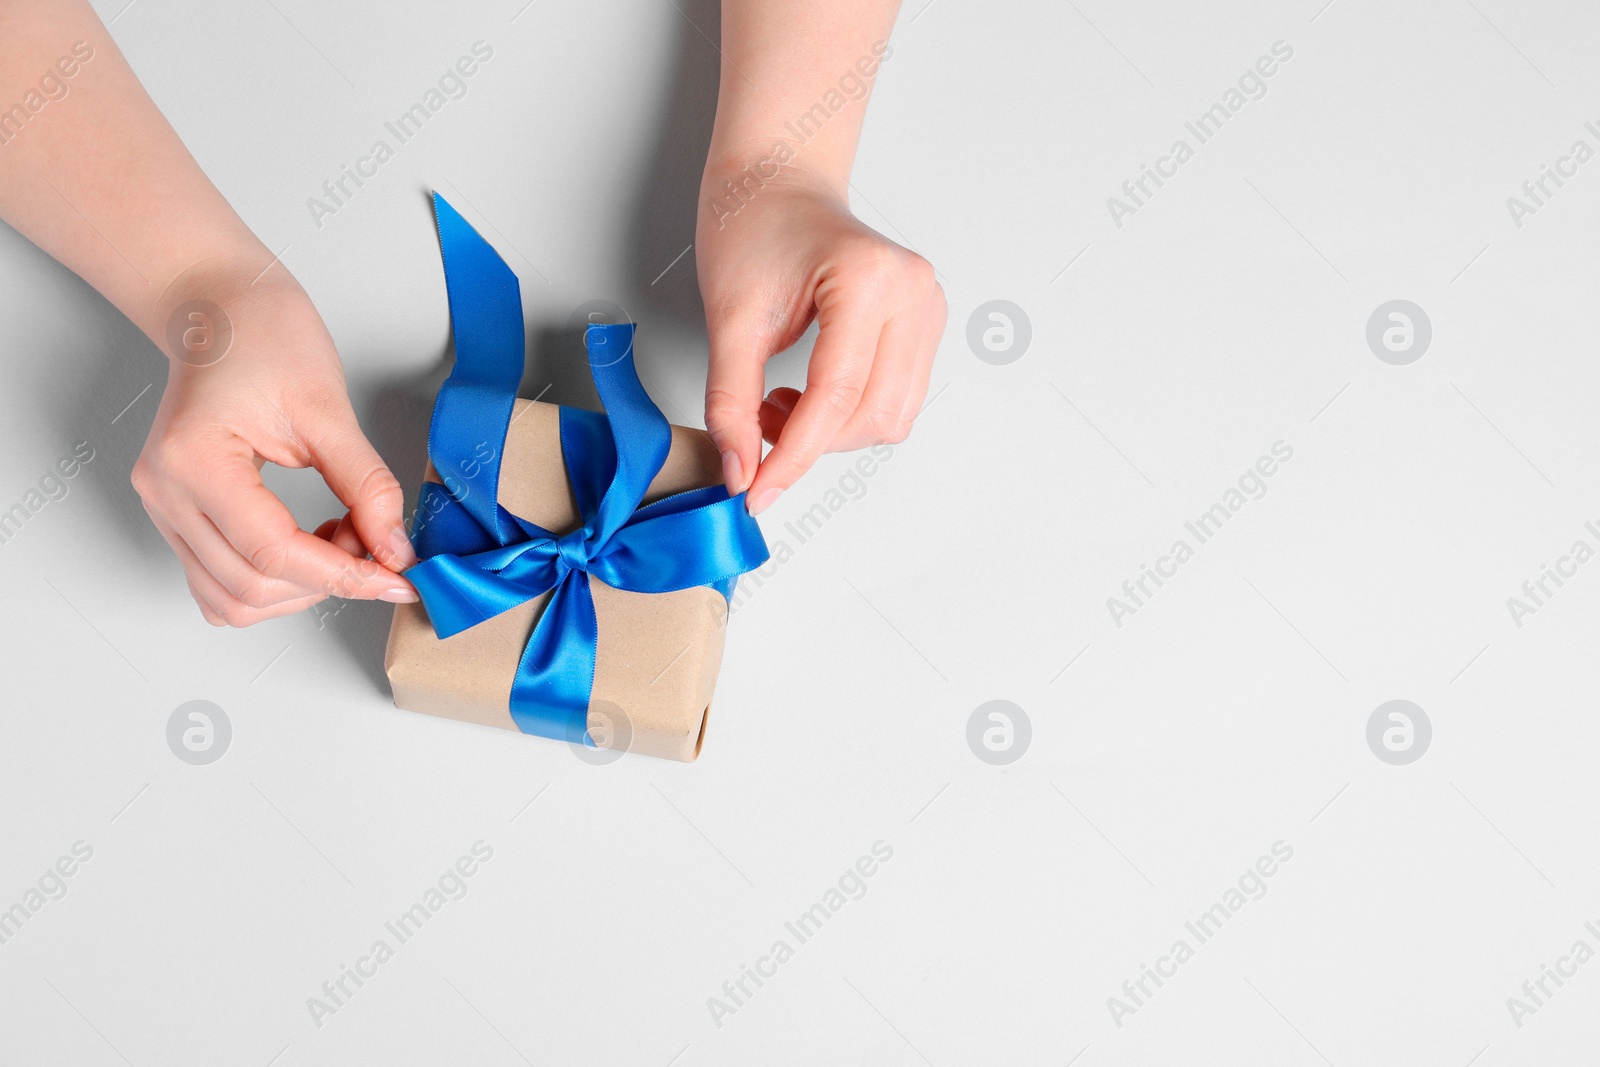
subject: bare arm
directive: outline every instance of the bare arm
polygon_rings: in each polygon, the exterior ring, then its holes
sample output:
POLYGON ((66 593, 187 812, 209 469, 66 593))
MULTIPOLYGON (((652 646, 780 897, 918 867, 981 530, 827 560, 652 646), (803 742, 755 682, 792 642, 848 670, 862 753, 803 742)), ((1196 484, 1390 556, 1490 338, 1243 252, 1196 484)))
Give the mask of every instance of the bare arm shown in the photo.
POLYGON ((0 5, 0 86, 0 178, 0 216, 44 250, 90 283, 159 344, 164 327, 158 302, 180 275, 207 261, 260 270, 273 258, 213 187, 144 90, 88 4, 82 0, 12 0, 0 5))
POLYGON ((824 452, 904 440, 925 395, 945 316, 944 296, 928 262, 858 222, 848 210, 848 183, 870 90, 890 50, 887 45, 899 0, 723 0, 723 62, 716 122, 703 180, 697 236, 697 261, 711 344, 706 423, 723 454, 730 491, 749 490, 752 513, 766 508, 824 452), (820 326, 804 392, 779 388, 763 399, 765 361, 795 342, 814 318, 820 326), (775 444, 762 462, 761 438, 775 444))
POLYGON ((0 0, 0 180, 0 217, 96 288, 168 354, 172 362, 160 410, 133 477, 152 520, 177 553, 201 612, 212 622, 241 625, 308 606, 328 595, 415 599, 404 578, 365 559, 368 553, 396 569, 412 560, 403 536, 400 487, 357 427, 333 342, 302 288, 257 239, 206 177, 144 90, 86 0, 0 0), (260 480, 264 461, 318 469, 352 514, 307 535, 260 480))

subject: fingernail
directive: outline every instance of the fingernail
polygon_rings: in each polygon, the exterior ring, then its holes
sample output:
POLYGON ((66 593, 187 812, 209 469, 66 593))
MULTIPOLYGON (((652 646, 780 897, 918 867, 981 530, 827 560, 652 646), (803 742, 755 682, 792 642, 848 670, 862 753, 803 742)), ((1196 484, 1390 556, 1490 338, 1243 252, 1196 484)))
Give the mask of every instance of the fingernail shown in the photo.
POLYGON ((408 587, 386 589, 377 595, 379 599, 387 602, 399 604, 408 603, 415 603, 419 601, 419 596, 414 590, 408 587))
POLYGON ((758 515, 772 505, 782 492, 780 488, 768 488, 763 490, 754 497, 747 500, 747 509, 752 516, 758 515))
POLYGON ((397 528, 391 534, 391 544, 395 569, 404 570, 416 564, 418 560, 413 547, 409 539, 402 530, 397 528))
POLYGON ((738 454, 731 449, 722 453, 723 468, 725 481, 730 493, 737 494, 745 489, 742 463, 738 454))

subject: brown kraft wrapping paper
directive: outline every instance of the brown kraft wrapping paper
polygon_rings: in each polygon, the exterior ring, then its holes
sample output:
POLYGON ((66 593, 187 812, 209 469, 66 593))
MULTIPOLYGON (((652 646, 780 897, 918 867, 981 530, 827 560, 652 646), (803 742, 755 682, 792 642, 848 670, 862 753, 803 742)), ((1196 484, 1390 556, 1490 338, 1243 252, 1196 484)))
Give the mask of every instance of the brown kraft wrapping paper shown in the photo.
MULTIPOLYGON (((722 654, 728 603, 719 591, 705 586, 654 595, 616 589, 590 577, 599 638, 587 723, 595 744, 689 763, 698 756, 722 654)), ((384 663, 397 708, 517 731, 509 710, 510 688, 527 640, 551 594, 547 593, 447 639, 437 639, 422 604, 396 605, 384 663)), ((582 523, 561 454, 557 405, 518 399, 508 429, 498 491, 500 502, 511 512, 560 535, 582 523)), ((704 432, 673 425, 670 453, 642 503, 720 482, 721 455, 704 432)), ((430 463, 424 476, 427 481, 442 481, 430 463)))

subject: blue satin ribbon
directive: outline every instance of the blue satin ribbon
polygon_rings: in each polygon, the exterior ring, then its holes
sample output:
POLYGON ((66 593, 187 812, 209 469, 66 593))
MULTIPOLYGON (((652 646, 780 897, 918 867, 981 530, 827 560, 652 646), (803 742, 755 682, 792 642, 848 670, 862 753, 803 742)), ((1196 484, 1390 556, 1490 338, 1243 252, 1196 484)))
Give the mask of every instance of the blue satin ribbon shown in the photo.
POLYGON ((589 578, 617 588, 654 594, 707 585, 730 597, 738 577, 769 559, 766 543, 742 496, 731 497, 722 485, 683 492, 641 507, 644 494, 668 457, 669 425, 642 387, 633 362, 634 325, 588 325, 585 340, 591 373, 607 413, 559 408, 561 452, 583 523, 565 534, 550 531, 506 510, 497 499, 505 440, 524 366, 524 336, 519 284, 503 260, 445 199, 433 195, 455 341, 455 365, 437 397, 429 437, 428 454, 443 483, 424 482, 411 537, 421 562, 404 573, 418 591, 437 637, 446 639, 545 593, 553 593, 526 644, 512 684, 509 713, 522 732, 593 746, 586 724, 599 636, 589 578))

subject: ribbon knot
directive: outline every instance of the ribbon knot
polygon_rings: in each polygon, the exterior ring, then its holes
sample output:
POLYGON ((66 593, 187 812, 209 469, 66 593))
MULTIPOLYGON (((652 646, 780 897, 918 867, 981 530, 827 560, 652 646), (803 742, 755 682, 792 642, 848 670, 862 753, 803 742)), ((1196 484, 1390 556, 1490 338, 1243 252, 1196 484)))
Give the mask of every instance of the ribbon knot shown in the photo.
POLYGON ((581 527, 555 541, 558 567, 562 569, 562 578, 568 572, 588 572, 589 557, 587 543, 587 528, 581 527))
POLYGON ((421 562, 407 571, 440 640, 461 632, 546 593, 551 595, 531 632, 513 680, 509 711, 520 730, 592 746, 586 723, 599 637, 590 587, 591 577, 619 589, 656 594, 707 585, 730 597, 738 577, 768 560, 767 546, 741 495, 731 498, 723 485, 691 490, 642 506, 645 493, 667 459, 671 429, 640 383, 633 361, 634 325, 590 325, 584 334, 590 369, 607 414, 560 408, 560 447, 582 522, 573 530, 556 534, 506 510, 498 500, 502 454, 523 370, 525 345, 518 280, 491 246, 437 193, 434 198, 455 341, 455 365, 437 397, 429 438, 429 456, 436 471, 474 471, 467 479, 424 483, 412 537, 421 562))

